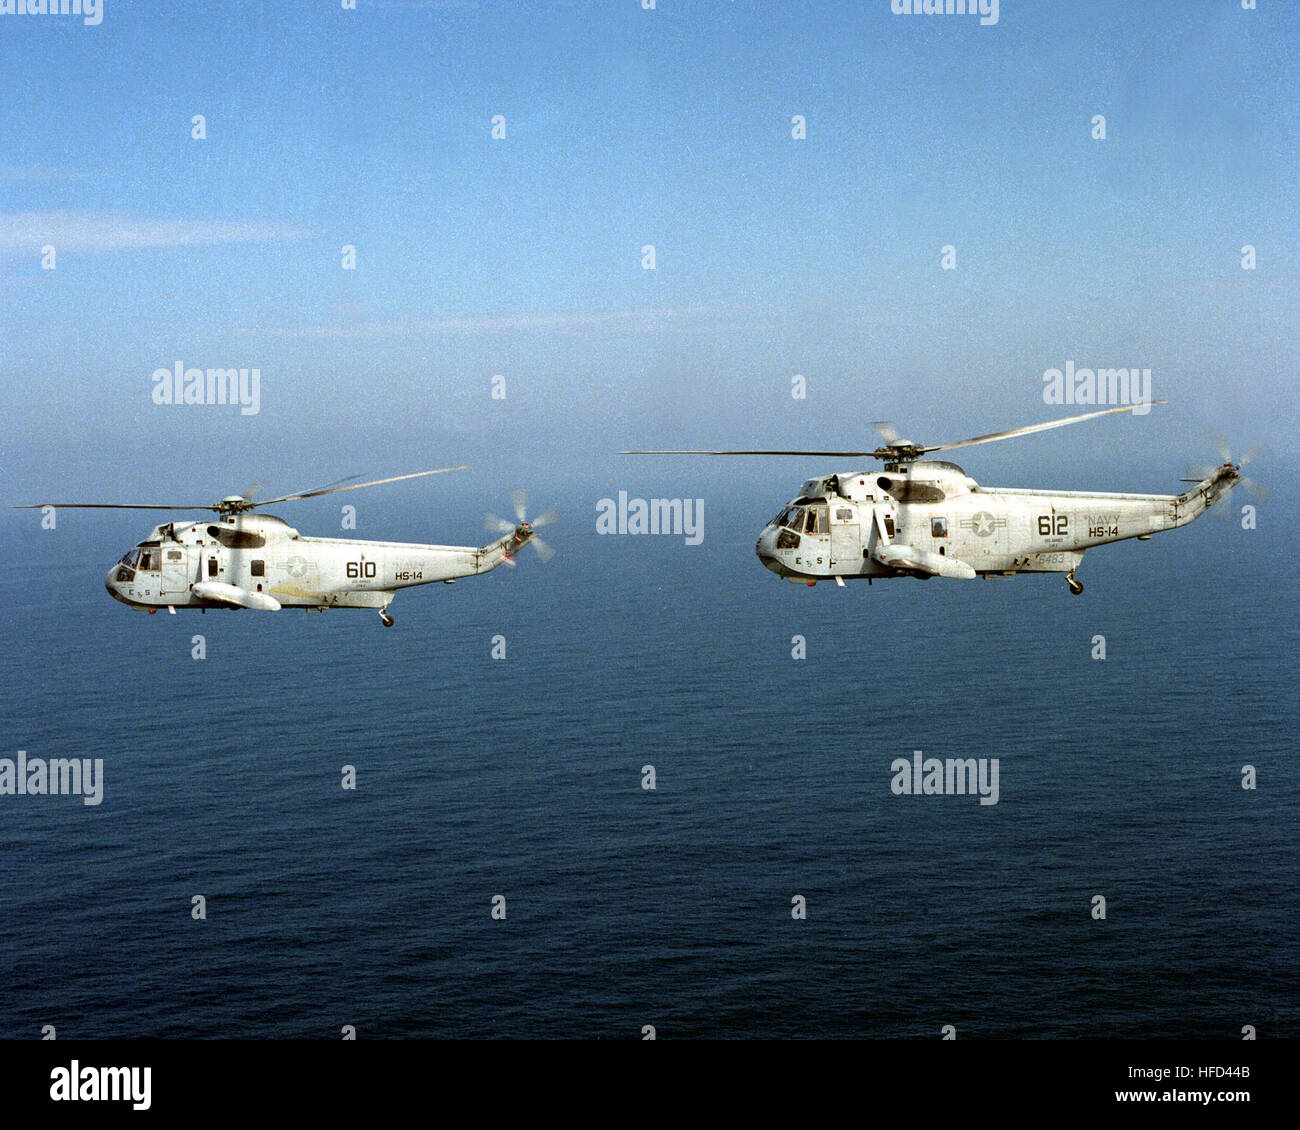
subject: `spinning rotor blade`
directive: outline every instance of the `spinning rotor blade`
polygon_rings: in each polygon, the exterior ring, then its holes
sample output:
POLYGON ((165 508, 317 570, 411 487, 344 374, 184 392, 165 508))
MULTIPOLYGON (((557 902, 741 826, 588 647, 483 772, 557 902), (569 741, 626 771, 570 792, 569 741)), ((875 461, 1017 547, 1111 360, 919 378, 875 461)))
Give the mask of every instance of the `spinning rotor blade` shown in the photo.
POLYGON ((1237 465, 1239 468, 1247 465, 1261 458, 1268 456, 1271 452, 1266 444, 1258 444, 1247 450, 1242 456, 1237 465))
POLYGON ((460 466, 436 469, 345 486, 330 487, 292 494, 266 500, 254 505, 261 507, 285 501, 297 500, 347 491, 435 474, 468 469, 464 464, 460 466))
POLYGON ((1239 480, 1241 484, 1255 501, 1261 503, 1267 502, 1271 494, 1270 490, 1253 479, 1243 476, 1241 476, 1239 480))
POLYGON ((888 461, 910 461, 929 452, 950 450, 1039 432, 1114 413, 1130 412, 1140 407, 1166 403, 1161 400, 1111 408, 938 445, 911 444, 900 439, 896 427, 885 420, 872 424, 886 441, 886 446, 875 450, 740 449, 730 450, 636 450, 619 452, 626 455, 651 455, 802 456, 844 458, 872 457, 888 461))
MULTIPOLYGON (((349 476, 338 479, 326 484, 319 488, 312 488, 312 490, 323 490, 327 488, 335 487, 345 483, 351 482, 362 477, 359 473, 358 475, 349 476)), ((290 492, 292 497, 304 496, 311 492, 305 491, 290 492)))
MULTIPOLYGON (((555 550, 534 532, 539 527, 559 521, 559 511, 553 507, 531 521, 527 517, 527 494, 522 490, 514 490, 511 495, 513 507, 517 522, 513 523, 494 514, 488 514, 485 518, 485 527, 488 531, 502 534, 519 533, 525 544, 532 545, 542 562, 547 562, 554 556, 555 550)), ((514 565, 514 561, 509 555, 503 559, 508 565, 514 565)))
POLYGON ((511 495, 512 502, 514 511, 518 522, 522 523, 526 521, 526 492, 522 490, 514 490, 511 495))
MULTIPOLYGON (((159 510, 173 511, 194 510, 211 510, 223 513, 244 511, 276 503, 307 498, 452 471, 467 469, 464 465, 426 471, 346 486, 333 485, 308 491, 297 492, 259 502, 252 501, 253 492, 262 484, 254 484, 237 497, 243 505, 229 506, 223 503, 190 505, 75 503, 49 503, 20 505, 13 508, 36 509, 51 506, 57 508, 159 510)), ((335 482, 347 482, 360 476, 352 476, 335 482)))
POLYGON ((885 441, 887 445, 892 445, 900 441, 901 437, 895 424, 889 421, 877 421, 872 423, 872 426, 885 441))
POLYGON ((98 509, 168 510, 209 510, 214 508, 209 504, 199 505, 118 504, 58 503, 47 503, 43 504, 35 504, 17 505, 12 508, 35 509, 51 506, 57 509, 83 508, 98 509))
POLYGON ((514 490, 511 495, 514 510, 519 524, 526 524, 535 529, 558 521, 560 512, 555 508, 549 509, 530 521, 527 517, 527 493, 522 490, 514 490))
POLYGON ((641 450, 619 451, 620 455, 700 455, 723 456, 805 456, 828 457, 870 457, 875 455, 875 451, 828 451, 806 450, 750 450, 641 450))
POLYGON ((1025 426, 960 441, 922 447, 923 452, 948 450, 990 442, 1051 429, 1114 413, 1129 412, 1141 407, 1148 407, 1153 404, 1162 404, 1167 402, 1161 400, 1111 408, 1038 424, 1025 426))

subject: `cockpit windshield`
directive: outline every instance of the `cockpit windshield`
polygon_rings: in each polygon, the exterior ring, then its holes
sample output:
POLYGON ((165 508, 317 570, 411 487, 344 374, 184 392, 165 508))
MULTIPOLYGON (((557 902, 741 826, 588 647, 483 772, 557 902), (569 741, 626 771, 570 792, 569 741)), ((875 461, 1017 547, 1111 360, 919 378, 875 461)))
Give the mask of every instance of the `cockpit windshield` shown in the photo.
POLYGON ((805 511, 803 507, 789 506, 774 521, 775 525, 801 532, 803 528, 805 511))

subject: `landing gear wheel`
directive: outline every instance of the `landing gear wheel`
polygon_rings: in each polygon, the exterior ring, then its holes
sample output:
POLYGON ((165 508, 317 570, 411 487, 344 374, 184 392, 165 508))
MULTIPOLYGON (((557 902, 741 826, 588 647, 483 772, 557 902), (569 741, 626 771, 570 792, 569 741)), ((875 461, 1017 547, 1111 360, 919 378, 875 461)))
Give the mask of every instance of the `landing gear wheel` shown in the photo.
POLYGON ((394 618, 390 616, 386 613, 386 606, 385 606, 379 610, 379 616, 384 627, 391 627, 395 623, 394 618))
POLYGON ((1072 575, 1067 575, 1065 578, 1072 594, 1077 596, 1083 593, 1084 589, 1082 582, 1076 581, 1072 575))

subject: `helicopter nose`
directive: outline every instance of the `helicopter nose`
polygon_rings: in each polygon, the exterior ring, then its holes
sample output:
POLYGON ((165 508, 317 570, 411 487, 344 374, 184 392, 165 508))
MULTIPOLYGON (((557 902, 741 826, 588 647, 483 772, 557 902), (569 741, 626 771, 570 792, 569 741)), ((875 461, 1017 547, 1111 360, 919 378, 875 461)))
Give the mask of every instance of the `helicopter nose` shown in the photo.
POLYGON ((117 589, 116 575, 119 567, 115 566, 108 571, 105 577, 105 587, 107 591, 114 599, 125 603, 129 603, 121 594, 117 589))
POLYGON ((777 566, 775 554, 775 541, 777 532, 774 526, 768 525, 760 534, 755 547, 756 554, 764 565, 773 571, 777 571, 777 566))

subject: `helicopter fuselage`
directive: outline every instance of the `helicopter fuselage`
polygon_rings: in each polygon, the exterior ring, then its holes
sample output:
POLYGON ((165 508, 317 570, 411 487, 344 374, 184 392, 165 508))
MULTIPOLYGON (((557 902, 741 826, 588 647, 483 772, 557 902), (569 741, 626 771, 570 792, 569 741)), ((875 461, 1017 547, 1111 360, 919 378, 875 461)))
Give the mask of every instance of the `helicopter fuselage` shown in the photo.
POLYGON ((806 481, 795 499, 763 529, 755 549, 765 567, 792 582, 810 584, 826 579, 946 576, 959 579, 1030 572, 1066 573, 1075 592, 1082 590, 1072 576, 1087 548, 1173 529, 1193 521, 1238 481, 1236 470, 1228 463, 1180 495, 1055 491, 981 487, 954 463, 925 460, 888 465, 883 473, 845 472, 806 481))
POLYGON ((385 609, 397 590, 484 573, 507 561, 533 534, 525 522, 487 546, 473 547, 309 537, 271 514, 240 513, 205 521, 167 523, 154 528, 148 537, 131 550, 108 573, 104 581, 111 596, 134 608, 156 612, 159 608, 252 608, 271 611, 286 607, 322 610, 335 607, 385 609))

